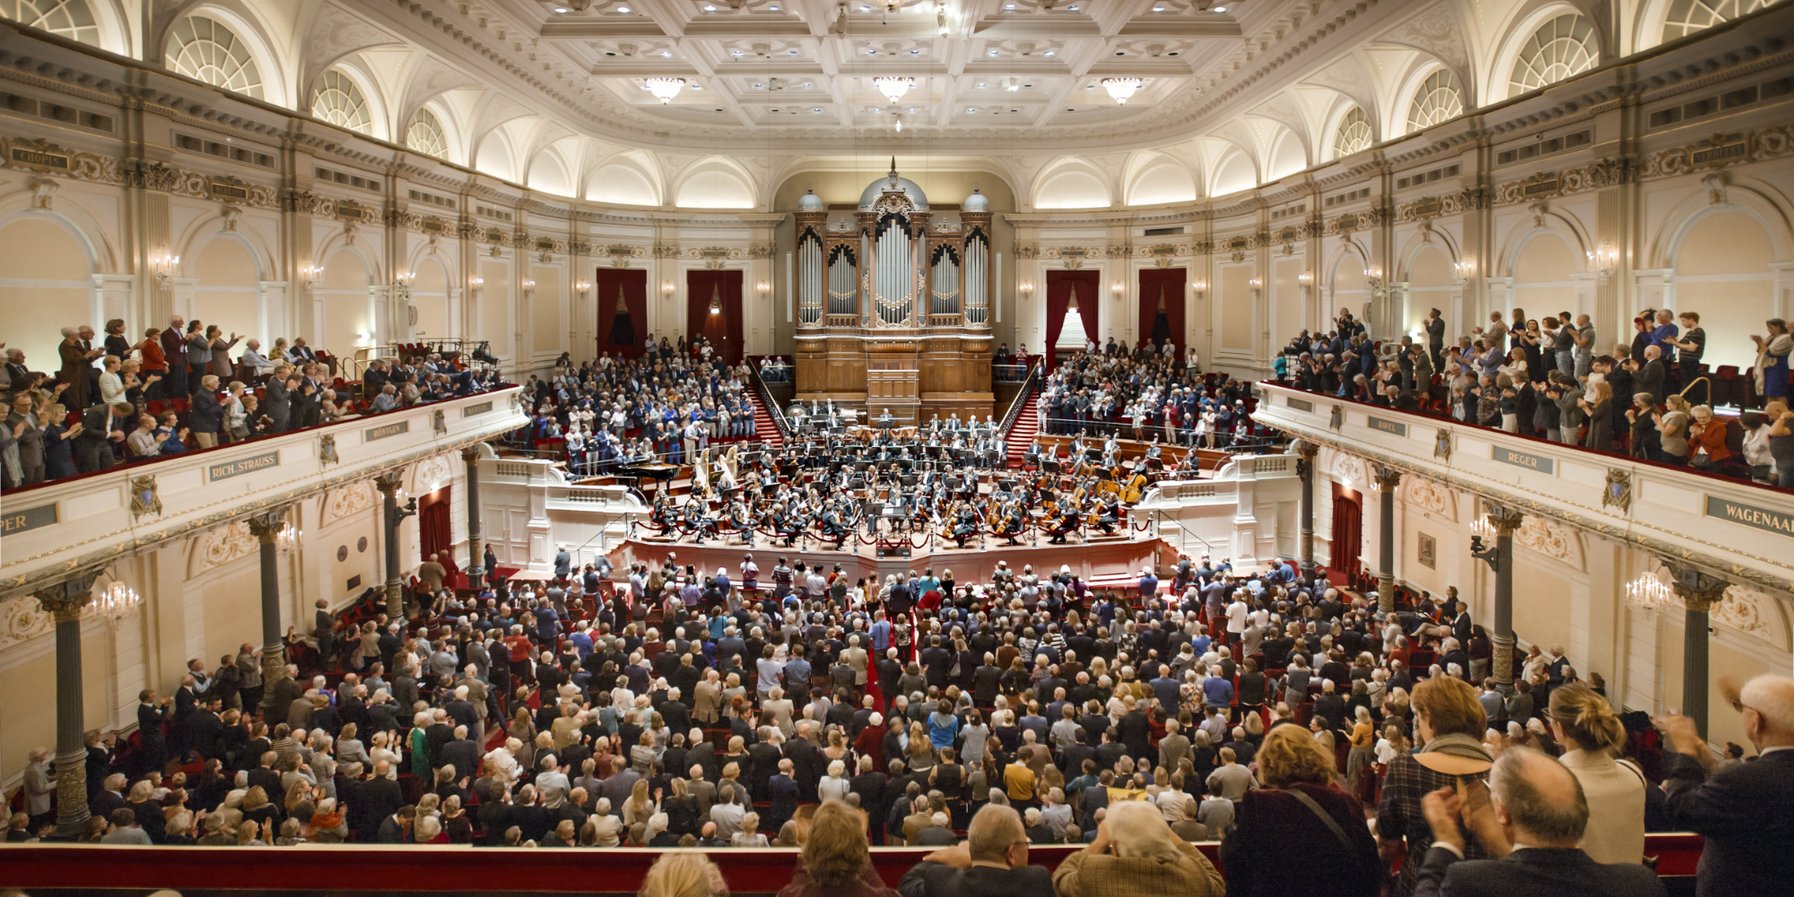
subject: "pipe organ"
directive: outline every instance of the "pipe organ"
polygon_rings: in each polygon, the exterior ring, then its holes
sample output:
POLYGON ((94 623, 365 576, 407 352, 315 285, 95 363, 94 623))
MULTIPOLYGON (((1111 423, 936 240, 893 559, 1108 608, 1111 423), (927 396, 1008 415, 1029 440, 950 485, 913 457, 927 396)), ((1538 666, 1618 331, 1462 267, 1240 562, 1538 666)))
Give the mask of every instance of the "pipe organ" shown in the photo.
POLYGON ((925 422, 931 414, 985 417, 992 412, 990 306, 995 287, 990 250, 991 214, 987 198, 975 191, 957 212, 932 209, 919 186, 899 176, 894 164, 888 175, 868 186, 855 210, 831 212, 814 193, 805 195, 796 214, 798 314, 796 339, 796 392, 802 401, 831 399, 878 415, 887 408, 901 420, 925 422))

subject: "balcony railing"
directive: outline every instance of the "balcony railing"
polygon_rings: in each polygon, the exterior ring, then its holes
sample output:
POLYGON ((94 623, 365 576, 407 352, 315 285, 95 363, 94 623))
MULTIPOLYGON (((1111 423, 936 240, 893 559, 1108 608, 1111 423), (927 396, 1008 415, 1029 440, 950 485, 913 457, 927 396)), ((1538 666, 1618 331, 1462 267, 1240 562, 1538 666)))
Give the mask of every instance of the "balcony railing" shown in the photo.
POLYGON ((501 435, 528 422, 518 404, 519 386, 507 386, 497 390, 379 414, 368 415, 206 450, 197 450, 48 483, 0 496, 0 520, 4 521, 4 551, 0 553, 0 591, 13 591, 60 572, 97 564, 316 493, 400 465, 501 435))
POLYGON ((1586 530, 1629 540, 1648 550, 1705 566, 1729 580, 1783 593, 1794 580, 1794 514, 1790 511, 1787 490, 1671 465, 1573 446, 1458 422, 1454 419, 1358 402, 1265 382, 1254 419, 1287 433, 1442 483, 1529 514, 1544 515, 1586 530))

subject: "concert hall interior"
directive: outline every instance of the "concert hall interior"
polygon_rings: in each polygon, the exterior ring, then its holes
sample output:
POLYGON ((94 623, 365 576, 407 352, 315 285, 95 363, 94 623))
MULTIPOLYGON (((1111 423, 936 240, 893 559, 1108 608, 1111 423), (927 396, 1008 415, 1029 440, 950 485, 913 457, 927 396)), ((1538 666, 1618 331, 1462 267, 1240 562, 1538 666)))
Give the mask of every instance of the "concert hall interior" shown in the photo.
POLYGON ((1773 843, 1794 829, 1794 333, 1794 2, 1727 0, 0 0, 0 698, 1 890, 30 893, 451 893, 1057 895, 1786 894, 1794 874, 1773 843), (237 850, 304 844, 351 859, 237 850))

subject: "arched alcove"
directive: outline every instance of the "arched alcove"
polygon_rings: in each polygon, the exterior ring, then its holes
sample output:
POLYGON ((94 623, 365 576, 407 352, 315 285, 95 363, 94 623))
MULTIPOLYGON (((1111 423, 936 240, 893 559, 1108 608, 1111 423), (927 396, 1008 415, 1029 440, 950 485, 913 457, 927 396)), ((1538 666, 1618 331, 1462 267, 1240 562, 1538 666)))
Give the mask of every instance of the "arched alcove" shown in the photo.
POLYGON ((1774 275, 1775 249, 1761 222, 1742 211, 1720 210, 1699 217, 1683 232, 1674 257, 1674 310, 1700 313, 1702 326, 1709 336, 1703 359, 1710 367, 1733 363, 1743 370, 1755 363, 1754 347, 1744 335, 1763 332, 1763 321, 1774 306, 1774 275))
POLYGON ((1447 318, 1448 327, 1458 326, 1462 323, 1449 321, 1451 296, 1455 288, 1452 261, 1444 247, 1438 244, 1426 244, 1419 248, 1412 260, 1408 276, 1408 288, 1405 293, 1401 321, 1404 333, 1421 325, 1431 308, 1439 308, 1447 318))
POLYGON ((261 320, 261 297, 259 268, 255 256, 246 244, 233 236, 220 234, 199 247, 185 267, 188 275, 194 279, 188 318, 218 325, 224 332, 260 336, 266 341, 275 335, 258 333, 261 320))
POLYGON ((1111 203, 1109 188, 1097 174, 1081 167, 1070 167, 1055 172, 1042 179, 1036 191, 1034 206, 1039 209, 1064 209, 1107 208, 1111 203))
POLYGON ((373 334, 375 329, 369 290, 372 277, 365 261, 353 249, 343 248, 329 257, 313 291, 323 331, 313 342, 343 356, 349 356, 354 349, 368 343, 359 334, 373 334))
POLYGON ((1514 258, 1512 307, 1524 308, 1534 317, 1569 309, 1573 314, 1593 311, 1582 307, 1575 280, 1585 267, 1575 247, 1558 234, 1551 231, 1540 231, 1529 237, 1514 258))
POLYGON ((450 309, 449 274, 443 262, 434 256, 421 260, 414 270, 416 276, 411 286, 411 299, 416 312, 412 333, 419 338, 438 339, 450 336, 450 309))
MULTIPOLYGON (((92 320, 93 269, 87 248, 71 229, 57 219, 41 215, 20 216, 0 226, 0 242, 8 250, 0 255, 0 308, 7 309, 7 344, 25 350, 29 369, 54 372, 59 366, 57 351, 60 327, 104 323, 92 320)), ((134 338, 140 334, 126 333, 134 338)))
POLYGON ((687 208, 748 209, 756 206, 754 189, 745 177, 727 168, 719 166, 705 166, 687 175, 678 186, 674 201, 676 207, 687 208))

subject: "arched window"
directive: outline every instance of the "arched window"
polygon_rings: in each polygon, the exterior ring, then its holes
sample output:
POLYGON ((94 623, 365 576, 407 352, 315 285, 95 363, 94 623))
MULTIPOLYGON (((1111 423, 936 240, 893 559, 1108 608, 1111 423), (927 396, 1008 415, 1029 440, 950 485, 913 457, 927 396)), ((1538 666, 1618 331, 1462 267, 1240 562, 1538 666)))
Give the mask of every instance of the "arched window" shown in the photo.
POLYGON ((1373 132, 1366 116, 1361 108, 1354 106, 1342 119, 1336 132, 1333 144, 1334 158, 1342 158, 1369 148, 1374 141, 1373 132))
POLYGON ((1662 41, 1669 42, 1739 17, 1771 6, 1777 0, 1672 0, 1667 11, 1662 33, 1662 41))
POLYGON ((179 74, 231 91, 259 99, 264 99, 262 78, 247 45, 225 25, 213 19, 201 16, 188 16, 175 23, 169 34, 165 49, 165 67, 179 74))
POLYGON ((448 147, 446 133, 439 119, 427 109, 421 108, 416 111, 406 129, 405 140, 406 146, 414 151, 439 158, 446 158, 448 147))
POLYGON ((85 44, 98 46, 100 42, 99 28, 87 0, 0 0, 0 17, 17 22, 27 27, 85 44))
POLYGON ((1462 93, 1456 77, 1449 69, 1439 69, 1427 77, 1420 86, 1413 98, 1408 113, 1408 132, 1418 131, 1462 115, 1464 108, 1462 93))
POLYGON ((319 120, 364 134, 371 133, 372 119, 367 99, 358 85, 343 72, 334 69, 323 72, 314 86, 309 113, 319 120))
POLYGON ((1545 23, 1527 40, 1515 62, 1510 78, 1510 95, 1519 95, 1560 81, 1595 67, 1598 61, 1592 24, 1585 17, 1568 12, 1545 23))

